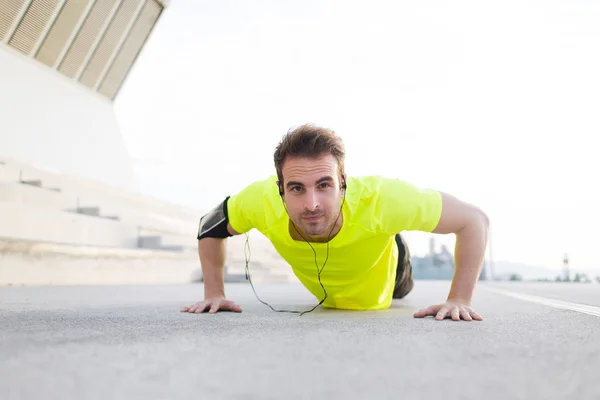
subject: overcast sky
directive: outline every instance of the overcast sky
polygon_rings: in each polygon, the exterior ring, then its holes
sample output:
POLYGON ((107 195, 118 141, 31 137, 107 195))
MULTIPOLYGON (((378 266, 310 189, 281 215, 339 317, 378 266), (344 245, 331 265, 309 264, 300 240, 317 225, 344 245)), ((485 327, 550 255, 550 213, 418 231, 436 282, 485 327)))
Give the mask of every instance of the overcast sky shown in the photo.
MULTIPOLYGON (((600 254, 596 251, 600 198, 596 175, 599 170, 597 135, 600 131, 600 4, 592 1, 423 1, 230 1, 173 0, 164 13, 116 103, 116 110, 143 192, 205 210, 255 180, 274 173, 272 154, 279 138, 290 128, 309 121, 335 129, 346 143, 348 175, 382 174, 451 193, 482 208, 492 218, 493 258, 560 268, 563 254, 569 253, 573 268, 600 267, 600 254)), ((426 235, 410 235, 416 253, 427 250, 426 235)), ((453 247, 453 237, 438 237, 453 247)))

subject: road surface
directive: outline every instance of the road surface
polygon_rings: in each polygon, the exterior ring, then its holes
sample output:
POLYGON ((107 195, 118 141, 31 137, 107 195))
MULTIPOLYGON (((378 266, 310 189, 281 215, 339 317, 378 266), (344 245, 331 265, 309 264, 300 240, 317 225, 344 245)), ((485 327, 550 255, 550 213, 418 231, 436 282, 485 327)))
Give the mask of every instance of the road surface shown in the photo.
MULTIPOLYGON (((180 307, 202 299, 202 285, 51 287, 0 287, 0 392, 3 400, 51 398, 62 399, 440 399, 599 399, 600 391, 600 285, 582 284, 480 283, 473 304, 485 321, 460 322, 412 318, 414 310, 445 300, 449 282, 416 281, 414 292, 385 311, 346 311, 319 309, 303 316, 274 312, 256 300, 248 283, 228 284, 226 294, 243 307, 244 313, 192 314, 178 312, 180 307), (514 292, 531 297, 514 297, 514 292)), ((303 288, 294 284, 260 284, 255 287, 261 298, 276 307, 309 309, 316 303, 303 288)))

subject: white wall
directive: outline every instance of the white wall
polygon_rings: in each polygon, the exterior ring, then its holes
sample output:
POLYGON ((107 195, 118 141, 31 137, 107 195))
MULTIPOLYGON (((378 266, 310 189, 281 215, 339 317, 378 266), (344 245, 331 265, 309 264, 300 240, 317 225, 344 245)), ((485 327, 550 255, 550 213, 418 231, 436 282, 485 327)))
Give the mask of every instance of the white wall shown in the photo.
POLYGON ((0 42, 0 156, 7 156, 65 173, 92 179, 137 191, 133 169, 110 101, 90 91, 86 87, 72 81, 33 59, 29 59, 0 42))

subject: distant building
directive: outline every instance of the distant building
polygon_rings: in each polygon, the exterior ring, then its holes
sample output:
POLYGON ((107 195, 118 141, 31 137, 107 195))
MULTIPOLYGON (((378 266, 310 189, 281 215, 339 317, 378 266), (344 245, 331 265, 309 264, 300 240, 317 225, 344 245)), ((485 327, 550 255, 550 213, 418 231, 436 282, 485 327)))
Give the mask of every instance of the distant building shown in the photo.
POLYGON ((565 254, 563 260, 563 281, 568 282, 570 281, 570 277, 569 260, 568 254, 565 254))
MULTIPOLYGON (((413 269, 413 275, 415 280, 452 280, 455 270, 454 255, 448 250, 447 246, 442 245, 440 252, 436 252, 435 242, 435 238, 431 237, 429 244, 429 254, 423 257, 415 256, 411 256, 411 261, 413 269)), ((482 271, 479 278, 481 280, 492 279, 488 274, 489 268, 485 259, 484 261, 482 271)))
POLYGON ((450 280, 453 278, 455 266, 454 265, 454 255, 449 251, 445 245, 442 245, 440 253, 436 252, 435 239, 433 236, 430 240, 429 253, 425 257, 411 256, 411 261, 413 268, 413 273, 414 279, 446 280, 450 280))

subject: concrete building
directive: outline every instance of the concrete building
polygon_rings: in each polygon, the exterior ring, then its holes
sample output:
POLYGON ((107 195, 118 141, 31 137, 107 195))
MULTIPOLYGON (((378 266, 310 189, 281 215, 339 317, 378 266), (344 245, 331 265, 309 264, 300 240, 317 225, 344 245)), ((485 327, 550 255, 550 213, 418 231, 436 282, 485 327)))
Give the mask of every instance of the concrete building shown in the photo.
MULTIPOLYGON (((0 284, 82 284, 105 283, 182 282, 201 279, 195 237, 202 210, 195 210, 139 194, 133 169, 114 111, 113 103, 168 4, 164 0, 0 0, 0 284)), ((256 282, 269 276, 270 266, 264 261, 256 272, 256 282)), ((229 258, 242 273, 240 255, 230 253, 229 258)))
POLYGON ((164 1, 150 0, 1 0, 0 8, 0 155, 11 157, 20 161, 130 189, 136 188, 133 170, 113 109, 113 102, 166 5, 164 1))
POLYGON ((114 112, 113 103, 163 11, 166 2, 154 0, 5 0, 0 3, 0 186, 0 210, 4 209, 0 236, 30 240, 130 248, 137 247, 161 247, 157 234, 139 234, 140 230, 180 234, 189 230, 179 224, 178 217, 190 218, 185 211, 156 214, 161 202, 136 196, 137 186, 131 162, 114 112), (70 211, 78 216, 64 214, 70 211))

